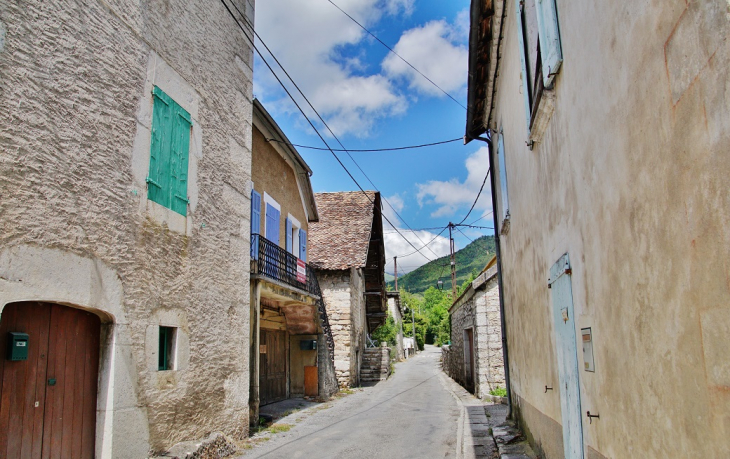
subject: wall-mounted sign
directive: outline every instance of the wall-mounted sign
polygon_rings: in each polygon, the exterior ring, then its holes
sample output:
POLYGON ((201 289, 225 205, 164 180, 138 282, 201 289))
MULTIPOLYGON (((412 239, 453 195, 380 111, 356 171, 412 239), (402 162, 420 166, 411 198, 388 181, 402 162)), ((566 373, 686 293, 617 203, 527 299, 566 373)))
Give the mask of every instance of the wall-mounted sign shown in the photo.
POLYGON ((305 262, 300 259, 297 259, 297 281, 302 283, 306 283, 306 266, 305 262))
POLYGON ((594 361, 592 339, 592 333, 590 327, 581 329, 584 364, 584 371, 595 372, 594 361))
POLYGON ((260 345, 260 354, 266 354, 267 352, 267 345, 260 345))

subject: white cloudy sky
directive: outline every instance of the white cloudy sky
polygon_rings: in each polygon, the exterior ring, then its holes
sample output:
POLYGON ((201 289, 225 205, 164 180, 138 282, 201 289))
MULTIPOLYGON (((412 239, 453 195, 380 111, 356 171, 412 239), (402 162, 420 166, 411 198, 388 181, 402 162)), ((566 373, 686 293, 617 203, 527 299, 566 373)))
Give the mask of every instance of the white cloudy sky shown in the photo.
MULTIPOLYGON (((467 73, 468 1, 416 0, 332 0, 339 6, 390 46, 402 57, 442 89, 437 88, 395 55, 391 53, 327 0, 267 0, 256 3, 256 30, 339 139, 349 148, 374 148, 420 144, 463 136, 465 110, 444 95, 444 90, 465 105, 467 73)), ((450 221, 461 221, 474 200, 488 168, 488 157, 484 145, 452 143, 445 146, 397 153, 353 154, 357 166, 345 153, 339 156, 364 189, 378 188, 390 204, 384 204, 384 213, 410 242, 420 248, 428 241, 434 241, 419 253, 399 258, 399 272, 408 271, 438 256, 448 254, 449 238, 435 237, 439 230, 405 231, 405 225, 391 210, 390 205, 415 229, 445 226, 450 221)), ((322 143, 259 58, 256 59, 254 91, 294 143, 322 147, 322 143)), ((315 191, 334 191, 358 189, 329 153, 298 149, 315 173, 312 178, 315 191)), ((415 250, 385 222, 387 256, 405 255, 415 250)), ((488 185, 467 222, 476 220, 490 210, 488 185)), ((319 121, 314 124, 334 148, 339 147, 319 121)), ((316 116, 298 94, 298 100, 310 119, 316 120, 316 116)), ((458 234, 457 246, 463 247, 470 241, 458 234)), ((465 231, 470 238, 477 237, 485 231, 465 231)), ((491 225, 491 219, 485 218, 478 223, 491 225)), ((276 65, 268 54, 263 54, 269 63, 276 65)), ((290 83, 286 83, 292 93, 297 92, 290 83)), ((285 79, 284 73, 275 67, 281 78, 285 79)))

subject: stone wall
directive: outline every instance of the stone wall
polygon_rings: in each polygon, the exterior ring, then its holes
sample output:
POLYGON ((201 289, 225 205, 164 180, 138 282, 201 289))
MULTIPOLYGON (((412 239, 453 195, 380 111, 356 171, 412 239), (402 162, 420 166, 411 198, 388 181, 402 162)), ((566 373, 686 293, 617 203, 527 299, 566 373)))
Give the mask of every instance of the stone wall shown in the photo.
MULTIPOLYGON (((162 450, 180 441, 198 439, 215 430, 239 438, 247 435, 248 383, 249 232, 251 137, 252 48, 222 5, 171 0, 164 2, 52 0, 1 3, 0 26, 4 34, 0 48, 0 158, 0 248, 0 307, 17 300, 56 301, 97 312, 105 321, 97 408, 96 457, 145 457, 149 450, 162 450), (146 200, 153 84, 161 88, 191 114, 193 122, 188 173, 189 214, 184 217, 146 200), (158 326, 178 327, 177 369, 157 372, 158 326)), ((253 1, 235 0, 236 5, 253 21, 253 1)))
POLYGON ((395 350, 396 360, 403 360, 405 357, 404 353, 403 340, 403 318, 394 298, 388 298, 388 310, 391 316, 393 317, 396 330, 396 341, 395 350))
POLYGON ((447 374, 462 385, 466 387, 464 348, 464 330, 472 328, 474 338, 474 395, 482 399, 495 387, 505 387, 501 337, 499 298, 496 275, 488 279, 482 275, 476 279, 472 285, 477 284, 477 288, 471 287, 451 311, 451 345, 442 352, 443 359, 442 366, 447 374))
POLYGON ((321 270, 316 273, 324 299, 335 344, 335 373, 340 387, 353 387, 359 384, 360 363, 362 359, 362 352, 365 346, 366 323, 365 319, 364 280, 361 270, 354 268, 349 270, 333 271, 321 270))

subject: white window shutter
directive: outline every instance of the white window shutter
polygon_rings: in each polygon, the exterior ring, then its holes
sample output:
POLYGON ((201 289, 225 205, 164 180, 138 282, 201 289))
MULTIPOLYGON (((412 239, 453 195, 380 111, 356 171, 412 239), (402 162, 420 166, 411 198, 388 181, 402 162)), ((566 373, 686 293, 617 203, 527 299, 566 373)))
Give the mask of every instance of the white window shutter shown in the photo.
POLYGON ((542 63, 543 83, 545 88, 552 88, 554 78, 559 70, 563 60, 561 46, 556 0, 536 0, 536 8, 539 38, 542 63))
POLYGON ((502 216, 503 220, 509 217, 509 210, 508 187, 506 171, 505 151, 504 147, 503 136, 500 132, 498 136, 498 149, 497 151, 499 167, 502 208, 502 216))

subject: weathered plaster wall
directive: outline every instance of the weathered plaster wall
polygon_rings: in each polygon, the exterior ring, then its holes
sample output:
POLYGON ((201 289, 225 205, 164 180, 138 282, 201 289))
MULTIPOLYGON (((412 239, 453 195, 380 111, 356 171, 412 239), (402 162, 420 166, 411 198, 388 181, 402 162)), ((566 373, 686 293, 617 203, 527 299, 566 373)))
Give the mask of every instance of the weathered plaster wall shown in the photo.
MULTIPOLYGON (((274 198, 281 207, 280 230, 280 247, 286 247, 285 235, 287 214, 290 214, 299 221, 303 230, 308 231, 308 224, 297 182, 297 178, 294 169, 277 151, 273 145, 265 140, 264 136, 254 125, 253 132, 253 147, 251 176, 254 184, 254 189, 263 195, 264 191, 274 198)), ((258 233, 263 235, 265 226, 264 209, 265 205, 262 201, 261 227, 258 233)), ((296 247, 294 252, 298 254, 299 247, 296 247)))
POLYGON ((405 358, 404 352, 403 341, 403 332, 402 325, 403 319, 400 311, 395 302, 395 298, 388 298, 388 310, 392 317, 393 317, 396 329, 396 346, 395 344, 396 359, 400 361, 405 358))
MULTIPOLYGON (((504 132, 512 230, 502 238, 502 262, 512 390, 521 406, 520 414, 547 458, 562 457, 562 443, 546 419, 562 424, 559 391, 545 391, 545 386, 557 387, 558 379, 550 291, 547 287, 550 266, 564 253, 570 253, 577 337, 582 327, 592 327, 596 372, 580 371, 581 410, 600 413, 600 420, 583 421, 584 441, 591 456, 632 457, 639 451, 646 457, 725 457, 730 455, 730 367, 725 352, 730 325, 730 268, 726 260, 730 247, 730 157, 726 151, 730 136, 730 85, 728 81, 730 10, 727 0, 587 3, 557 0, 565 63, 556 79, 555 108, 542 141, 531 151, 525 145, 526 131, 515 16, 515 2, 508 0, 493 127, 504 132)), ((583 363, 580 343, 577 358, 583 363)))
MULTIPOLYGON (((221 5, 201 5, 176 0, 150 4, 118 0, 105 2, 57 1, 0 4, 0 21, 5 32, 0 49, 0 133, 0 222, 3 265, 0 274, 0 307, 12 301, 36 299, 60 301, 109 314, 114 321, 102 352, 96 455, 100 457, 144 457, 149 449, 161 450, 181 440, 201 438, 213 430, 240 437, 247 432, 248 366, 245 349, 248 338, 248 256, 252 53, 249 45, 221 5), (190 110, 194 120, 190 165, 191 207, 181 225, 163 220, 147 205, 144 175, 140 181, 135 155, 147 127, 152 83, 191 98, 176 101, 190 110), (149 366, 157 337, 148 330, 160 324, 178 326, 190 352, 185 367, 162 373, 149 366)), ((253 19, 253 2, 237 1, 238 6, 253 19)))
POLYGON ((299 397, 304 396, 304 386, 305 382, 304 371, 304 366, 318 366, 317 350, 300 350, 300 341, 305 340, 318 340, 318 335, 290 335, 290 397, 299 397))

